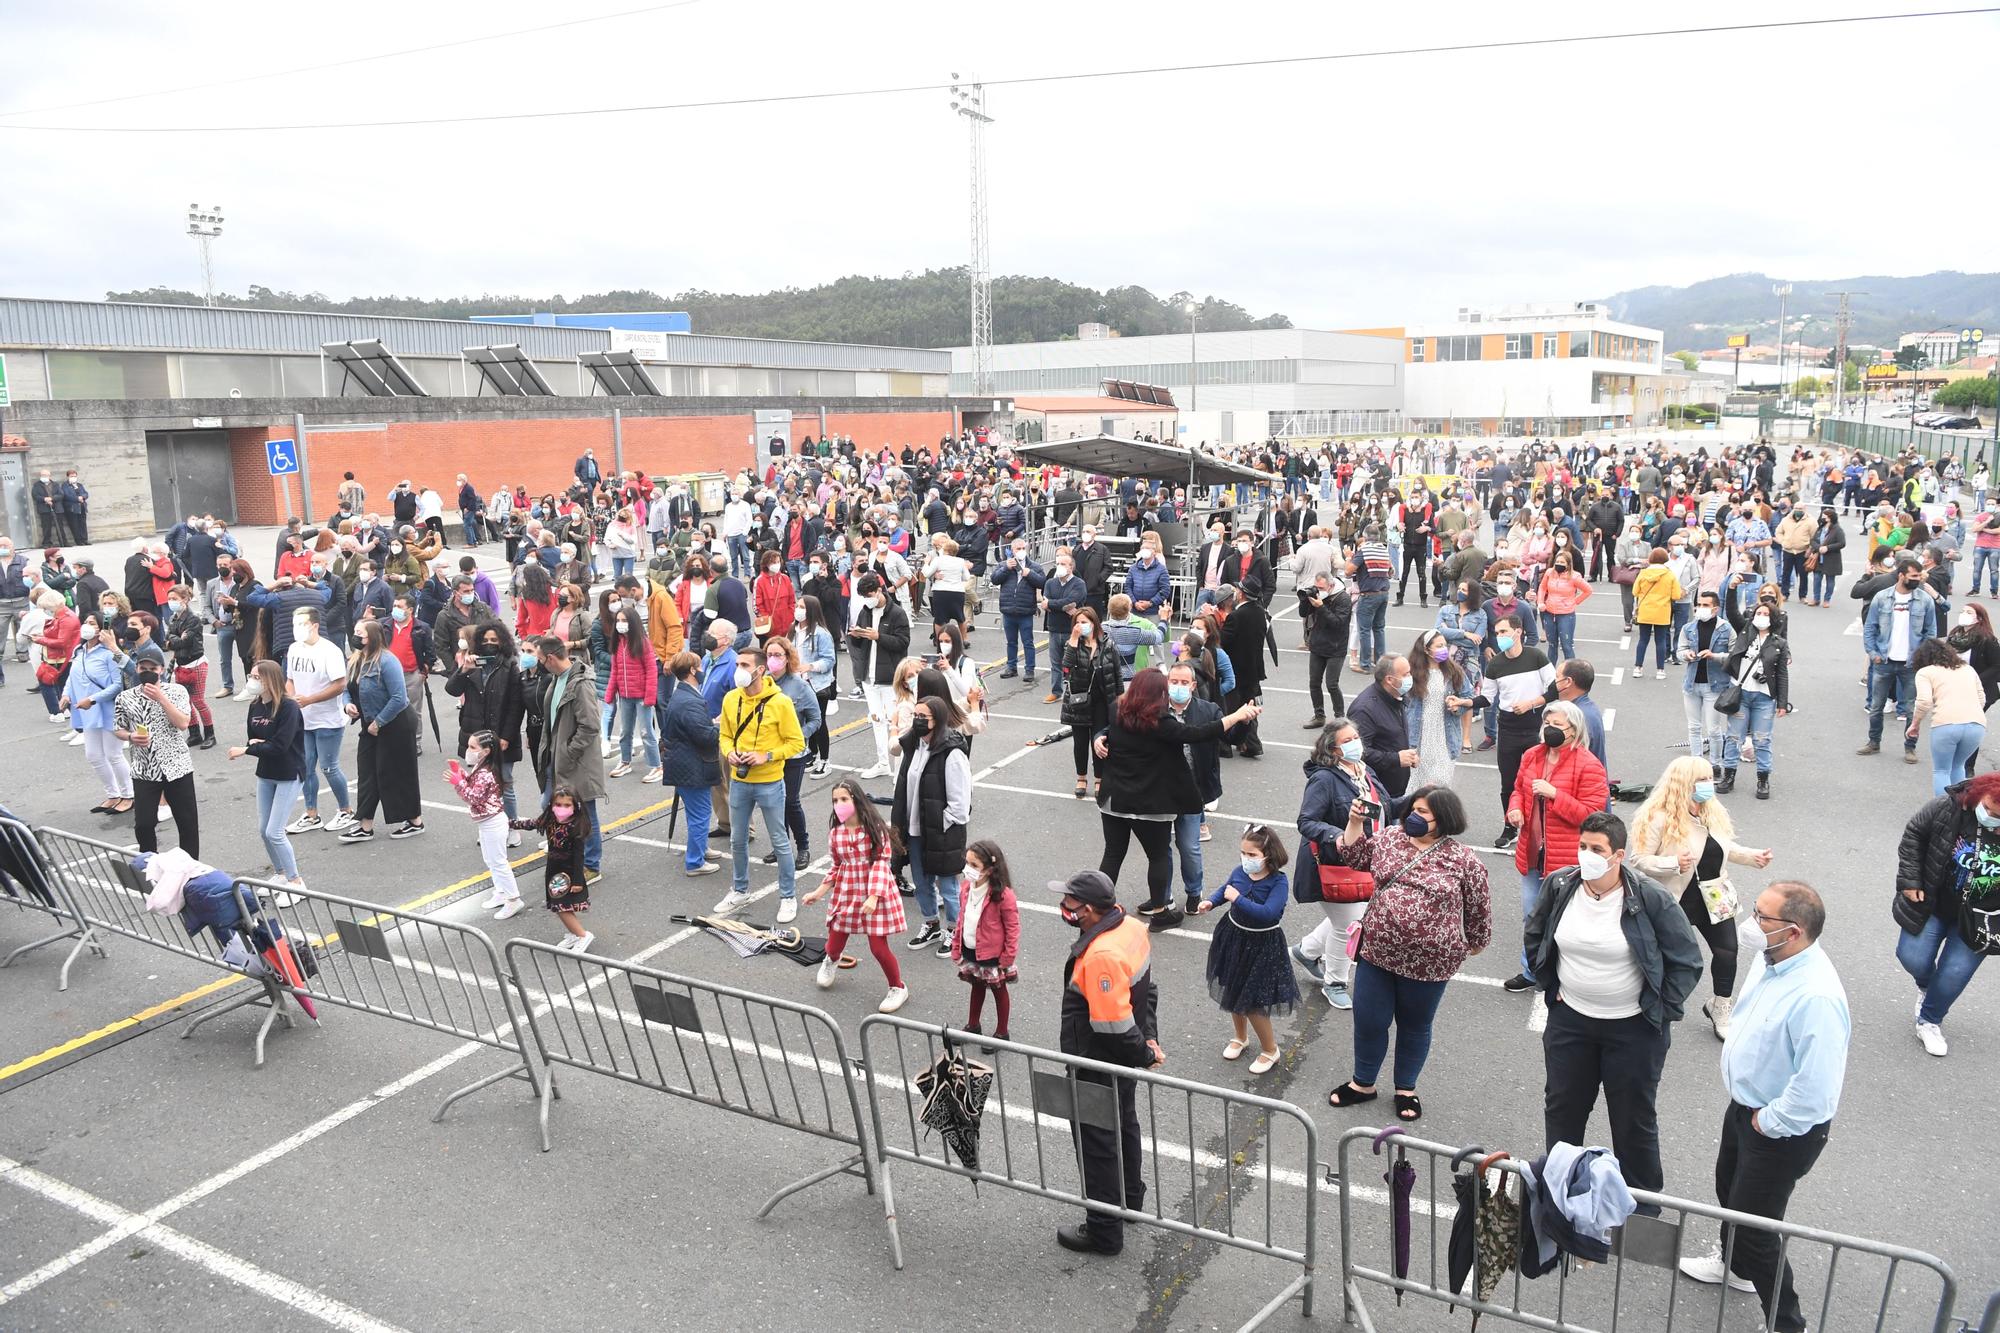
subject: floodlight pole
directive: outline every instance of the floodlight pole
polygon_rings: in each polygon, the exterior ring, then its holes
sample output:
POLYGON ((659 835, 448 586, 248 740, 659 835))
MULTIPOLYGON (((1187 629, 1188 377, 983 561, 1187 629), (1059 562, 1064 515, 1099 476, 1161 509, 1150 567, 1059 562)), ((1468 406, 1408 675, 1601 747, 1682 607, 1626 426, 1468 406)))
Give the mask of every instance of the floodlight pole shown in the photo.
POLYGON ((971 251, 969 269, 970 327, 972 362, 972 388, 974 395, 985 395, 993 392, 992 348, 992 309, 986 173, 985 128, 994 119, 985 112, 983 84, 959 84, 957 72, 953 73, 951 108, 968 123, 970 146, 970 197, 971 251))

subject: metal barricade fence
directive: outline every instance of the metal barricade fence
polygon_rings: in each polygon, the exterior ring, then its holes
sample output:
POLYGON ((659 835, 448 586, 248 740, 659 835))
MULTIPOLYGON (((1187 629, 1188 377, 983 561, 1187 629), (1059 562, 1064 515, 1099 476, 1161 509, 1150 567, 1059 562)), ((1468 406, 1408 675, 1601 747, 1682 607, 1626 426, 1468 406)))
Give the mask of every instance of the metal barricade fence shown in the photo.
POLYGON ((843 1034, 831 1015, 810 1006, 526 939, 512 939, 506 945, 507 962, 526 995, 527 1024, 548 1075, 540 1096, 543 1148, 550 1148, 549 1117, 557 1066, 588 1072, 831 1141, 851 1150, 841 1161, 778 1189, 755 1214, 761 1219, 787 1196, 838 1175, 858 1175, 873 1195, 876 1176, 865 1144, 859 1092, 843 1034))
POLYGON ((1257 1328, 1296 1296, 1302 1316, 1312 1315, 1318 1199, 1316 1125, 1302 1109, 1283 1101, 887 1015, 869 1015, 860 1026, 860 1039, 883 1196, 898 1269, 903 1263, 889 1163, 894 1160, 991 1184, 1298 1265, 1300 1272, 1241 1327, 1257 1328), (943 1137, 930 1134, 918 1078, 943 1056, 949 1043, 992 1071, 972 1162, 946 1149, 943 1137), (1087 1199, 1075 1126, 1110 1132, 1122 1181, 1127 1165, 1114 1078, 1131 1082, 1137 1115, 1144 1198, 1134 1207, 1087 1199))
POLYGON ((14 948, 0 959, 0 968, 8 967, 19 958, 41 947, 71 939, 77 941, 59 968, 58 991, 67 991, 71 966, 86 947, 102 958, 106 952, 87 922, 71 902, 61 881, 50 873, 41 848, 29 826, 17 820, 0 817, 0 900, 14 906, 19 912, 44 914, 62 925, 59 930, 14 948))
POLYGON ((505 1079, 523 1079, 538 1099, 543 1081, 531 1060, 516 986, 491 939, 474 926, 288 884, 238 878, 237 884, 266 903, 264 917, 280 921, 288 938, 309 941, 316 951, 316 970, 293 980, 294 993, 325 1003, 378 1016, 492 1048, 512 1057, 512 1063, 446 1095, 432 1117, 440 1122, 454 1102, 505 1079))
POLYGON ((115 935, 178 955, 259 984, 257 988, 191 1015, 182 1032, 183 1040, 211 1020, 249 1005, 265 1006, 269 1010, 255 1036, 255 1065, 264 1065, 266 1037, 280 1018, 288 1028, 296 1026, 289 992, 263 954, 274 952, 273 921, 254 895, 237 895, 235 921, 221 919, 190 929, 182 914, 156 914, 146 907, 148 885, 132 864, 132 853, 108 843, 44 826, 34 830, 45 868, 94 937, 115 935))
MULTIPOLYGON (((1681 1258, 1704 1256, 1723 1222, 1732 1228, 1720 1251, 1727 1267, 1745 1231, 1777 1237, 1777 1267, 1792 1266, 1793 1288, 1809 1328, 1861 1328, 1948 1332, 1958 1281, 1944 1262, 1921 1251, 1641 1190, 1630 1191, 1638 1203, 1659 1208, 1657 1217, 1633 1213, 1614 1240, 1609 1261, 1601 1266, 1578 1266, 1566 1260, 1540 1279, 1526 1279, 1518 1271, 1512 1232, 1489 1299, 1478 1298, 1481 1271, 1474 1246, 1458 1253, 1470 1270, 1460 1290, 1452 1290, 1452 1233, 1461 1211, 1451 1179, 1470 1180, 1475 1220, 1488 1205, 1480 1181, 1497 1170, 1500 1185, 1519 1199, 1524 1164, 1477 1146, 1463 1148, 1418 1139, 1395 1127, 1350 1129, 1340 1138, 1338 1169, 1343 1319, 1373 1333, 1377 1325, 1363 1298, 1364 1283, 1393 1290, 1399 1306, 1406 1295, 1556 1333, 1616 1333, 1621 1328, 1666 1333, 1679 1329, 1715 1329, 1731 1328, 1772 1326, 1755 1295, 1688 1279, 1677 1267, 1681 1258), (1416 1158, 1408 1186, 1361 1184, 1357 1171, 1372 1179, 1376 1163, 1397 1163, 1416 1158), (1380 1212, 1381 1226, 1359 1215, 1363 1205, 1380 1212), (1699 1245, 1689 1246, 1695 1218, 1703 1220, 1699 1245), (1364 1166, 1350 1160, 1361 1147, 1364 1166)), ((1436 1327, 1436 1314, 1417 1326, 1436 1327)))

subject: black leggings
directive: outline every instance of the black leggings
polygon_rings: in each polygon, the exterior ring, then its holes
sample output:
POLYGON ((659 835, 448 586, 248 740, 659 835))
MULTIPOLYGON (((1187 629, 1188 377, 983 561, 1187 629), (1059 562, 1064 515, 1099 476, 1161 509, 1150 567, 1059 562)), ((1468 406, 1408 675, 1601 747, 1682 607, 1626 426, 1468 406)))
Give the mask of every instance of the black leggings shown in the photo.
POLYGON ((1712 922, 1697 883, 1691 882, 1680 897, 1680 905, 1691 926, 1707 943, 1711 952, 1711 975, 1714 994, 1720 999, 1732 996, 1737 971, 1738 953, 1737 921, 1733 918, 1712 922))
POLYGON ((149 853, 158 851, 157 836, 158 807, 163 795, 171 811, 178 836, 178 845, 192 857, 198 858, 200 853, 197 805, 194 777, 191 772, 168 782, 133 777, 135 836, 139 851, 149 853))
POLYGON ((1096 771, 1101 778, 1101 761, 1097 760, 1091 748, 1096 734, 1089 726, 1078 725, 1072 728, 1073 755, 1077 779, 1083 779, 1088 771, 1096 771))
POLYGON ((822 716, 821 725, 808 742, 809 756, 826 761, 830 756, 831 721, 827 716, 827 710, 836 693, 836 687, 831 685, 824 690, 815 692, 822 716))
POLYGON ((802 867, 810 861, 808 828, 801 801, 801 787, 808 760, 804 755, 785 761, 783 772, 785 792, 785 816, 788 832, 792 840, 795 864, 802 867))
POLYGON ((1100 813, 1105 843, 1100 870, 1116 884, 1132 836, 1136 835, 1148 858, 1146 906, 1156 908, 1168 906, 1172 872, 1172 852, 1174 824, 1169 821, 1125 818, 1107 813, 1100 813))

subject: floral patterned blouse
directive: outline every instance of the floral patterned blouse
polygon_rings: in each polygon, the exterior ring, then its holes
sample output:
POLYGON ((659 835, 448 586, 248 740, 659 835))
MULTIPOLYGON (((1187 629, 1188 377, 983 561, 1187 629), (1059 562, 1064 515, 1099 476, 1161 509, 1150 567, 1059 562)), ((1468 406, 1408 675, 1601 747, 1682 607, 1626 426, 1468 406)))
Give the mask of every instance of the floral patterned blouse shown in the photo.
POLYGON ((1412 980, 1443 981, 1456 974, 1471 951, 1485 949, 1491 938, 1491 912, 1487 871, 1475 853, 1453 839, 1444 839, 1425 852, 1398 828, 1392 826, 1337 851, 1341 860, 1352 868, 1372 872, 1376 888, 1362 921, 1361 957, 1373 965, 1412 980))

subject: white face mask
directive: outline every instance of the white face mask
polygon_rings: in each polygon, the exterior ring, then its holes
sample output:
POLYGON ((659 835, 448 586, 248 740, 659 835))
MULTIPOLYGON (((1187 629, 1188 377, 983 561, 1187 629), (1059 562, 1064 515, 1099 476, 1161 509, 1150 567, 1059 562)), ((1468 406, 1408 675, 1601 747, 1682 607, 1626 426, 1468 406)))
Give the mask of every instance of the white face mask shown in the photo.
POLYGON ((1971 627, 1977 625, 1977 615, 1969 609, 1960 612, 1956 618, 1956 625, 1963 627, 1971 627))
POLYGON ((1767 630, 1770 626, 1771 620, 1769 615, 1765 614, 1758 614, 1753 617, 1752 623, 1755 628, 1759 630, 1767 630))
POLYGON ((752 670, 738 665, 734 673, 734 682, 737 689, 746 689, 753 676, 752 670))
POLYGON ((296 616, 293 621, 293 625, 295 637, 309 641, 317 635, 317 624, 303 616, 296 616))
POLYGON ((1695 612, 1695 617, 1698 621, 1707 622, 1714 618, 1715 612, 1713 608, 1707 607, 1698 607, 1695 612))
POLYGON ((1264 858, 1258 855, 1240 854, 1240 863, 1245 873, 1254 877, 1262 871, 1264 866, 1264 858))
POLYGON ((1503 598, 1511 598, 1516 590, 1513 582, 1504 581, 1496 584, 1496 596, 1503 598))

